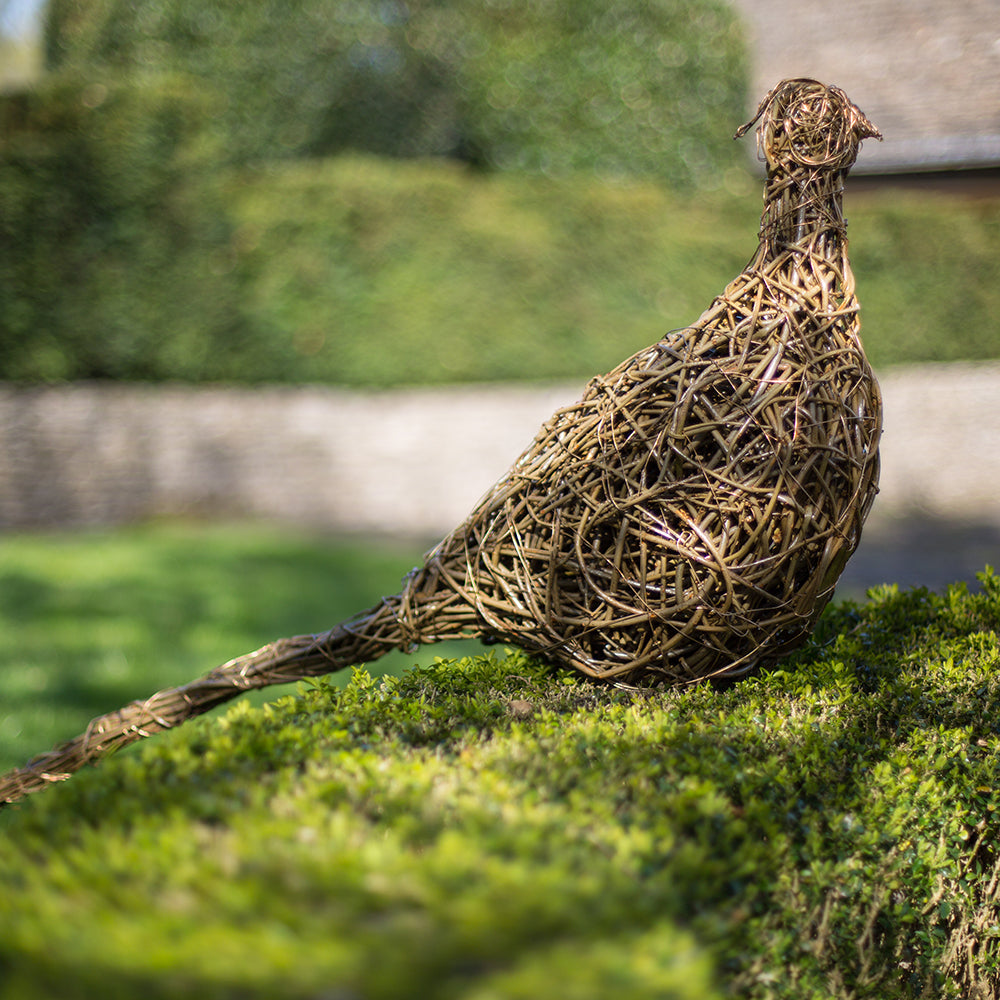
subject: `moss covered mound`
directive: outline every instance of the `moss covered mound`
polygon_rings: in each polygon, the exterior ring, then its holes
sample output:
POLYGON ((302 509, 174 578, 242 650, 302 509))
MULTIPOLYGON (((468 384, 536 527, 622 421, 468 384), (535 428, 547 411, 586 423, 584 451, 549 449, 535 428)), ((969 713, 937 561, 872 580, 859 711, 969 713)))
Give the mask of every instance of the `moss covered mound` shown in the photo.
POLYGON ((778 670, 718 692, 705 685, 681 692, 615 690, 554 673, 519 653, 437 662, 399 677, 374 680, 360 670, 344 690, 322 682, 260 709, 243 705, 149 743, 3 814, 0 831, 0 996, 122 996, 530 998, 891 997, 993 996, 1000 983, 997 855, 1000 578, 986 572, 980 593, 878 590, 865 605, 842 603, 829 610, 813 643, 778 670))

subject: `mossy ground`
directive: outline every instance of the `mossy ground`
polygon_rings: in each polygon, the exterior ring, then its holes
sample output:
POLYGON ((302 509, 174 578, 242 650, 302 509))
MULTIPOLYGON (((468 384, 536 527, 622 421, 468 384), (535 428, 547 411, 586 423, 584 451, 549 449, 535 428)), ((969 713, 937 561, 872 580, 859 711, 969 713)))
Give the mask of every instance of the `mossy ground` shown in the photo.
POLYGON ((515 651, 431 664, 390 679, 357 671, 344 689, 318 682, 266 706, 235 705, 222 719, 201 720, 87 771, 4 814, 0 823, 0 996, 116 996, 532 998, 670 998, 989 997, 1000 988, 996 775, 1000 757, 1000 578, 985 572, 980 593, 877 590, 865 604, 842 603, 828 610, 812 643, 777 669, 724 689, 620 691, 553 671, 515 651))

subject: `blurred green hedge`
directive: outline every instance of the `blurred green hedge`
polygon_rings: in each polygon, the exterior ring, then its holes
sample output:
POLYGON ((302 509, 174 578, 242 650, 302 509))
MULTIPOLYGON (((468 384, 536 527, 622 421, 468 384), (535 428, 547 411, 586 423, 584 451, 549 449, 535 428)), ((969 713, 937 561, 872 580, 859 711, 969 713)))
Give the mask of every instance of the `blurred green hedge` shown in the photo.
POLYGON ((122 74, 133 79, 181 72, 218 97, 214 123, 224 140, 227 161, 243 163, 287 157, 327 155, 353 150, 400 157, 453 156, 491 167, 556 171, 595 169, 612 175, 654 175, 673 185, 690 184, 737 158, 727 139, 732 111, 745 105, 746 59, 740 25, 722 0, 344 0, 276 0, 251 4, 201 0, 52 0, 46 31, 46 58, 51 69, 122 74))
MULTIPOLYGON (((322 382, 363 386, 506 379, 585 379, 696 317, 754 250, 760 198, 744 174, 728 178, 733 191, 703 192, 690 199, 650 182, 613 185, 581 174, 563 179, 505 173, 485 175, 454 163, 348 156, 218 171, 204 134, 192 126, 202 97, 162 83, 154 87, 72 91, 60 144, 38 143, 31 132, 10 133, 0 173, 0 377, 17 380, 100 378, 246 382, 322 382), (140 171, 130 177, 94 137, 124 118, 140 171)), ((873 364, 1000 357, 1000 200, 976 201, 889 192, 861 197, 848 193, 853 255, 863 313, 863 336, 873 364)))
POLYGON ((213 247, 225 246, 229 227, 210 180, 215 160, 209 135, 201 125, 212 116, 211 101, 183 78, 165 78, 139 85, 64 76, 0 104, 0 370, 6 378, 25 379, 83 377, 161 378, 174 362, 188 366, 191 354, 223 350, 235 330, 238 307, 231 290, 216 280, 209 262, 213 247))
POLYGON ((19 380, 91 378, 254 381, 315 379, 361 383, 563 374, 558 329, 574 319, 558 312, 584 264, 565 259, 565 241, 578 227, 557 204, 561 193, 529 179, 523 195, 488 178, 511 175, 650 177, 683 190, 738 170, 740 150, 729 138, 745 104, 743 48, 735 18, 718 0, 495 0, 474 4, 448 0, 298 0, 244 5, 188 0, 51 0, 45 34, 47 74, 32 91, 0 99, 0 378, 19 380), (472 327, 481 320, 476 303, 510 299, 481 338, 515 343, 481 353, 472 327), (389 158, 435 158, 436 168, 392 170, 379 160, 331 162, 358 152, 389 158), (556 342, 510 365, 531 325, 531 338, 556 327, 556 342), (515 232, 520 197, 533 203, 533 234, 515 232), (424 356, 397 363, 400 341, 424 356), (462 200, 473 199, 487 218, 469 219, 462 200), (509 286, 531 264, 525 287, 509 286), (447 162, 466 164, 465 176, 448 169, 447 162), (371 240, 392 250, 383 260, 371 240))
MULTIPOLYGON (((222 172, 177 167, 204 156, 198 141, 157 142, 135 129, 136 142, 160 156, 158 172, 149 167, 147 183, 161 192, 153 205, 124 207, 114 199, 141 182, 119 178, 101 192, 93 173, 111 168, 89 153, 89 171, 69 172, 52 150, 21 140, 18 157, 0 162, 0 225, 17 239, 0 241, 0 377, 19 380, 90 378, 249 382, 321 382, 363 386, 507 379, 587 379, 671 330, 691 322, 750 256, 754 246, 760 198, 745 177, 742 191, 703 192, 691 200, 651 183, 613 185, 580 175, 561 180, 512 174, 483 175, 456 164, 350 156, 222 172), (54 178, 51 196, 16 202, 45 169, 54 178)), ((897 193, 849 195, 853 261, 858 279, 866 348, 874 364, 1000 357, 1000 203, 897 193)), ((159 120, 170 121, 168 101, 159 120)))
MULTIPOLYGON (((753 249, 757 207, 752 195, 719 226, 718 197, 691 207, 656 185, 610 186, 585 177, 564 180, 508 175, 484 176, 458 165, 347 156, 216 175, 196 182, 189 171, 170 172, 169 164, 194 154, 180 139, 164 162, 160 201, 118 212, 109 226, 97 194, 88 213, 75 215, 45 203, 52 251, 42 229, 30 255, 0 253, 6 308, 0 310, 0 370, 13 380, 103 378, 321 382, 374 386, 490 379, 587 377, 695 317, 724 281, 741 267, 753 249)), ((5 176, 22 168, 9 160, 0 164, 0 191, 13 191, 5 176)), ((76 179, 87 204, 89 176, 76 179)), ((24 173, 37 169, 25 150, 24 173)), ((33 224, 25 219, 24 243, 33 224)))
MULTIPOLYGON (((92 378, 242 382, 326 382, 365 386, 496 379, 585 379, 677 327, 690 323, 752 255, 760 201, 757 184, 739 164, 752 142, 729 139, 746 112, 737 84, 742 56, 722 76, 695 39, 668 53, 667 32, 648 43, 659 16, 695 8, 602 3, 480 4, 475 15, 456 5, 397 7, 363 0, 289 7, 283 36, 276 6, 192 8, 188 2, 114 4, 107 0, 54 0, 48 32, 50 72, 33 91, 0 98, 0 379, 27 381, 92 378), (318 138, 337 109, 278 81, 291 53, 306 61, 297 80, 327 80, 320 68, 338 61, 317 26, 334 7, 360 40, 395 32, 415 51, 464 52, 458 151, 480 165, 448 157, 390 158, 377 135, 402 135, 371 94, 359 103, 371 150, 335 152, 318 138), (643 79, 648 90, 668 78, 642 75, 649 58, 685 69, 677 106, 612 81, 643 79), (595 91, 622 99, 603 132, 574 117, 570 99, 595 91), (653 108, 728 149, 725 156, 652 127, 653 108), (582 43, 600 27, 599 13, 616 12, 615 60, 582 43), (277 136, 303 124, 316 143, 285 146, 277 136), (239 100, 235 89, 254 67, 262 83, 239 100), (497 22, 490 46, 476 42, 492 17, 497 22), (565 101, 543 86, 566 79, 565 101), (236 22, 258 31, 253 44, 236 31, 236 22), (219 26, 203 38, 191 21, 219 26), (241 132, 239 123, 253 120, 265 131, 241 132), (688 166, 712 163, 705 175, 688 166)), ((878 193, 861 198, 848 191, 852 245, 869 355, 875 364, 1000 357, 1000 201, 878 193)), ((423 115, 437 105, 409 78, 395 88, 423 115)), ((410 149, 424 154, 436 148, 413 120, 410 149)), ((719 26, 711 4, 699 23, 719 26)), ((729 21, 719 37, 736 46, 729 21)))

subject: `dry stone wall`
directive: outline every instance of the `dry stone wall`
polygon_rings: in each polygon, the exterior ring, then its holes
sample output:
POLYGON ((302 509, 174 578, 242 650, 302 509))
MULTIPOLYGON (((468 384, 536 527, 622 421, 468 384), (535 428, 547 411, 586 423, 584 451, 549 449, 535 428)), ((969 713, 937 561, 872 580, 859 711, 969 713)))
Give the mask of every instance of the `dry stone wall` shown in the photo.
MULTIPOLYGON (((456 525, 531 439, 539 425, 557 406, 576 400, 583 385, 539 387, 479 386, 368 393, 315 387, 242 389, 104 384, 79 384, 44 388, 0 387, 0 529, 117 524, 157 517, 195 516, 281 520, 338 531, 386 533, 434 539, 456 525)), ((927 366, 893 370, 880 376, 885 398, 882 487, 869 527, 914 510, 926 516, 1000 523, 1000 363, 927 366)))
POLYGON ((0 528, 121 523, 160 516, 251 517, 304 523, 337 530, 438 536, 454 525, 507 467, 552 409, 577 397, 581 386, 538 389, 483 387, 367 393, 320 388, 210 388, 100 384, 78 384, 43 388, 0 387, 0 528))

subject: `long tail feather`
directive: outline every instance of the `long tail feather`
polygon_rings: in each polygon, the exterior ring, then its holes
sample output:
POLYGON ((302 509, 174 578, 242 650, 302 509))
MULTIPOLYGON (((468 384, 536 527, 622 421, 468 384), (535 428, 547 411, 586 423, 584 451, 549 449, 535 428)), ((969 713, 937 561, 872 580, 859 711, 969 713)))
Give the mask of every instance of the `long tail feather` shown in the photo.
POLYGON ((247 691, 316 677, 373 660, 403 643, 395 597, 384 601, 370 611, 324 633, 280 639, 221 665, 198 679, 178 687, 162 690, 143 700, 137 700, 116 711, 94 718, 81 735, 31 759, 27 764, 0 776, 0 807, 67 778, 86 765, 97 762, 111 752, 156 733, 171 729, 247 691))

